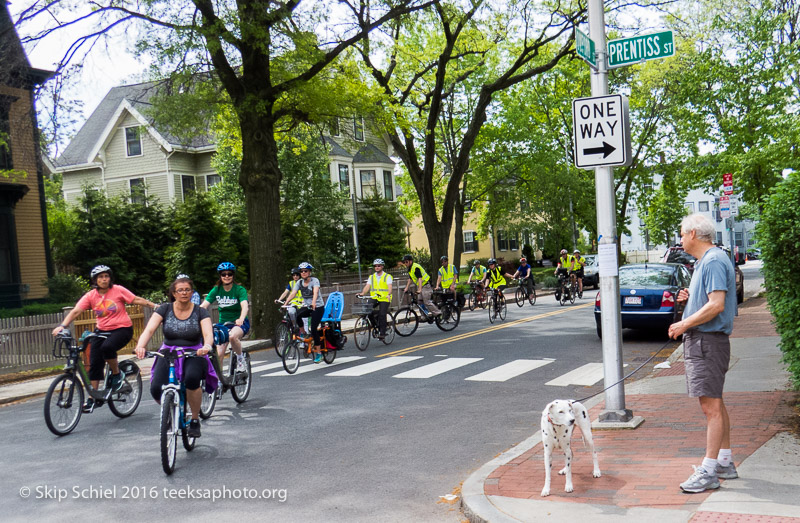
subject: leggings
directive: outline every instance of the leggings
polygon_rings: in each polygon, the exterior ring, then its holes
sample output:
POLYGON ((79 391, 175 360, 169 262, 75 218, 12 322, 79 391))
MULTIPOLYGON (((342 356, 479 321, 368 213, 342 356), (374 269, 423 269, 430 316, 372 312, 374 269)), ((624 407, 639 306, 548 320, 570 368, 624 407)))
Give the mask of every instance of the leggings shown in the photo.
POLYGON ((321 345, 320 336, 318 329, 318 327, 324 314, 324 307, 318 307, 314 310, 308 307, 303 307, 298 311, 297 316, 298 323, 300 323, 304 317, 310 317, 310 327, 315 347, 319 347, 321 345))
MULTIPOLYGON (((183 359, 183 380, 187 390, 194 390, 200 387, 200 381, 206 377, 208 368, 208 364, 206 358, 200 357, 193 357, 183 359)), ((164 359, 159 357, 155 362, 151 374, 150 392, 153 399, 159 402, 162 394, 162 386, 169 382, 169 362, 164 359)))
POLYGON ((90 368, 88 373, 90 380, 102 380, 105 365, 105 361, 117 359, 117 351, 124 347, 132 339, 133 333, 133 327, 123 327, 109 331, 108 338, 94 338, 91 343, 90 356, 90 368))

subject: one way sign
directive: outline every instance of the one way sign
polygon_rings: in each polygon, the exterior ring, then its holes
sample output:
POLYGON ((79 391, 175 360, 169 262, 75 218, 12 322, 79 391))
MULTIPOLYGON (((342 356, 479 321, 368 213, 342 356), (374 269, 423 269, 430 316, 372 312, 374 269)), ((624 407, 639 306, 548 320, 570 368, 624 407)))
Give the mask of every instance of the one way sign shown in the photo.
POLYGON ((621 95, 608 95, 597 97, 577 99, 573 100, 573 126, 575 149, 575 165, 580 168, 591 168, 599 166, 629 165, 631 161, 631 147, 628 102, 627 98, 621 95))

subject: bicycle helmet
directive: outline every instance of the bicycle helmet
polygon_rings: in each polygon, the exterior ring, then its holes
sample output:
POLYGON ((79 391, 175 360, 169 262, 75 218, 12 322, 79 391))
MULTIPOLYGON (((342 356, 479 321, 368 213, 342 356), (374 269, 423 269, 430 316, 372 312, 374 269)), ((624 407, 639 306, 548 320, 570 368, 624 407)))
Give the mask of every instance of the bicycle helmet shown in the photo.
POLYGON ((580 253, 580 250, 579 249, 575 249, 573 252, 573 254, 578 253, 580 253))
POLYGON ((443 255, 445 256, 441 256, 440 261, 447 261, 449 259, 447 255, 443 255))
POLYGON ((525 263, 527 261, 526 257, 522 257, 520 260, 521 263, 525 263))
POLYGON ((562 254, 568 254, 568 251, 566 249, 562 249, 560 253, 560 254, 564 255, 562 254))
POLYGON ((236 266, 233 263, 229 262, 223 262, 218 265, 217 270, 219 272, 229 270, 233 272, 237 271, 236 270, 236 266))
POLYGON ((291 274, 294 275, 300 275, 300 269, 297 267, 291 269, 291 274))
POLYGON ((494 258, 490 258, 487 263, 487 264, 491 265, 492 264, 497 264, 497 260, 494 258))
POLYGON ((98 265, 91 270, 90 277, 93 281, 99 275, 105 272, 112 276, 113 273, 109 267, 105 265, 98 265))
POLYGON ((407 254, 403 256, 402 261, 413 261, 413 257, 411 254, 407 254))
POLYGON ((182 279, 186 279, 191 280, 190 276, 186 274, 182 273, 180 274, 178 274, 175 279, 176 281, 182 279))
POLYGON ((384 260, 378 258, 374 260, 372 264, 373 266, 378 265, 384 266, 385 265, 384 260))
POLYGON ((303 262, 298 265, 298 269, 308 269, 313 271, 315 269, 314 268, 310 263, 306 262, 303 262))
POLYGON ((479 266, 481 262, 479 261, 481 260, 476 260, 472 263, 474 264, 472 265, 479 266))

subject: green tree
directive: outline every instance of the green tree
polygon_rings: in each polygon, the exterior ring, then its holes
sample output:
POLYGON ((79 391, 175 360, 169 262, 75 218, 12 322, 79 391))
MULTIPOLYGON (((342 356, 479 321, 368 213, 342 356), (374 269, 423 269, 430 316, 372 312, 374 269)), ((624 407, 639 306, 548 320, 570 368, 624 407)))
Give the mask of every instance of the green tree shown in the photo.
POLYGON ((688 188, 678 182, 678 175, 674 172, 666 172, 663 177, 659 188, 651 195, 644 193, 639 208, 640 214, 644 220, 646 229, 650 235, 650 243, 669 245, 677 232, 679 232, 680 222, 687 212, 683 204, 688 193, 688 188))
POLYGON ((358 221, 359 247, 362 264, 367 265, 377 258, 384 259, 387 269, 394 267, 397 263, 408 250, 405 232, 405 225, 397 211, 395 204, 380 197, 376 196, 362 202, 363 206, 358 211, 358 221))

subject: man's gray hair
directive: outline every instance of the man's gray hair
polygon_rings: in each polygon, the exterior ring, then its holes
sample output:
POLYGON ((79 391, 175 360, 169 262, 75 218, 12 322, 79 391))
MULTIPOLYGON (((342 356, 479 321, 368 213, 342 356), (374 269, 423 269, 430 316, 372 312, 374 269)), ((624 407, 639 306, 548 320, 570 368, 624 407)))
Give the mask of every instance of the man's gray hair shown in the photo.
POLYGON ((696 213, 685 217, 681 223, 681 231, 687 233, 694 230, 698 240, 714 244, 716 237, 716 228, 714 223, 707 215, 696 213))

